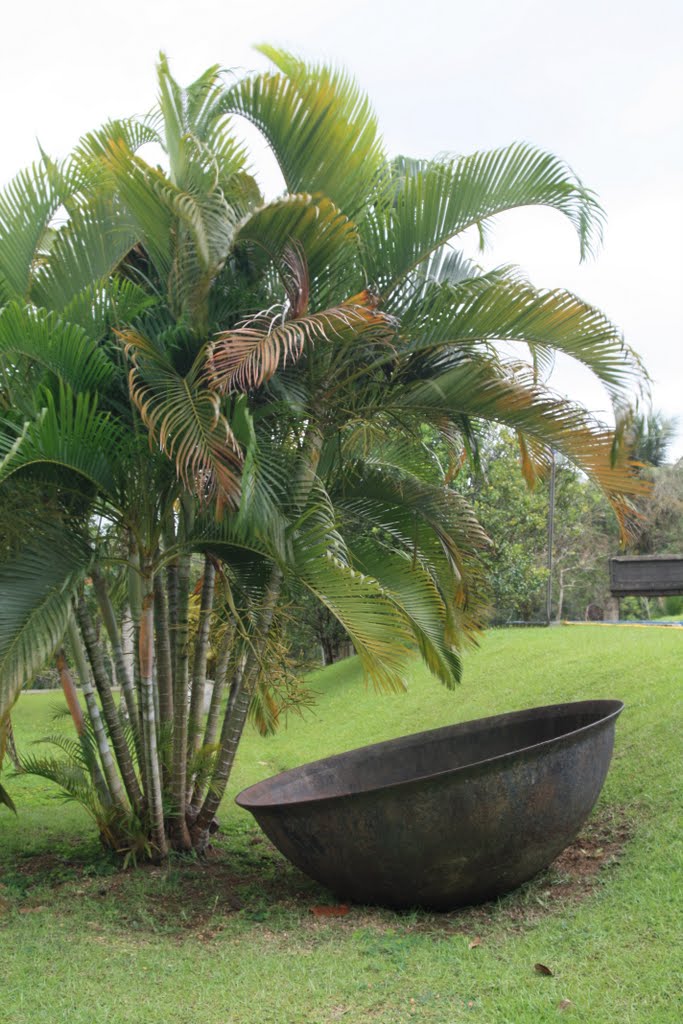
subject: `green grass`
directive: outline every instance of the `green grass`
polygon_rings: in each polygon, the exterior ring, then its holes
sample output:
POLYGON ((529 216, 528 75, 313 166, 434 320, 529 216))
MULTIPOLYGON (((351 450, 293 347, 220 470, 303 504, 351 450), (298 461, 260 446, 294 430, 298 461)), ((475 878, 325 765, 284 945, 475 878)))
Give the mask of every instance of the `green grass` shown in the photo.
MULTIPOLYGON (((408 694, 384 698, 364 689, 356 662, 344 662, 312 678, 320 697, 315 711, 268 740, 250 734, 243 742, 230 794, 221 813, 226 831, 209 866, 189 863, 122 873, 102 853, 81 809, 55 799, 48 785, 31 778, 8 780, 20 812, 16 819, 0 809, 0 1021, 9 1024, 112 1024, 196 1022, 210 1024, 426 1023, 536 1024, 563 1019, 591 1024, 680 1024, 683 968, 682 958, 683 864, 681 765, 683 637, 678 630, 570 627, 549 630, 494 631, 467 660, 465 682, 454 694, 446 691, 416 666, 408 694), (572 880, 557 866, 496 904, 446 915, 404 914, 354 907, 345 918, 318 920, 309 909, 333 897, 284 862, 231 800, 241 787, 298 763, 403 733, 526 706, 587 697, 620 697, 627 707, 618 724, 615 757, 584 846, 589 850, 604 842, 616 851, 593 876, 572 880), (554 973, 546 978, 533 969, 539 961, 554 973)), ((54 694, 24 695, 14 717, 19 747, 54 730, 50 717, 54 694)))

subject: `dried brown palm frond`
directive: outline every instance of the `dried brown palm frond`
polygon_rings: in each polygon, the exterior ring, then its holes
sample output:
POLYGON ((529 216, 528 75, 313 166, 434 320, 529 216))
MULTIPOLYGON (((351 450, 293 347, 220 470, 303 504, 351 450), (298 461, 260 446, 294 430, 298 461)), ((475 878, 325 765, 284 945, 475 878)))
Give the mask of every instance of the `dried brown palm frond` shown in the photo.
POLYGON ((369 291, 364 291, 334 307, 294 319, 286 319, 287 308, 272 307, 243 322, 233 330, 222 333, 207 346, 206 375, 210 389, 224 394, 237 390, 245 391, 267 382, 279 368, 295 362, 300 358, 306 347, 317 343, 342 342, 352 340, 371 331, 393 331, 393 322, 390 317, 377 311, 377 301, 369 291))

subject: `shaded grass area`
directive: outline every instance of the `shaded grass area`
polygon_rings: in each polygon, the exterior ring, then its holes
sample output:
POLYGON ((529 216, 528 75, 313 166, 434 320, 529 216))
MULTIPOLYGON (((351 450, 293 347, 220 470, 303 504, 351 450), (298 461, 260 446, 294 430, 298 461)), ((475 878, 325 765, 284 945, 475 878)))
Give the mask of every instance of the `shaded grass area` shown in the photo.
MULTIPOLYGON (((14 1024, 176 1022, 194 1019, 211 1024, 323 1024, 333 1021, 393 1023, 418 1020, 440 1024, 476 1019, 487 1024, 522 1024, 567 1019, 593 1024, 640 1022, 676 1024, 681 1020, 683 883, 681 697, 683 638, 678 631, 576 628, 491 632, 478 652, 467 655, 465 682, 454 694, 444 690, 417 665, 408 694, 386 697, 365 690, 356 661, 342 663, 312 677, 319 697, 315 711, 267 740, 250 733, 242 744, 231 791, 220 814, 225 828, 207 864, 176 861, 169 867, 121 873, 101 851, 84 812, 54 798, 48 785, 30 777, 10 781, 20 816, 0 815, 0 1021, 14 1024), (344 917, 317 917, 311 909, 334 898, 283 860, 231 800, 239 788, 298 763, 408 732, 537 704, 591 697, 620 697, 628 705, 618 723, 615 756, 598 808, 579 840, 544 874, 498 902, 443 915, 352 907, 344 917), (552 976, 534 970, 536 963, 547 964, 552 976)), ((64 725, 49 720, 54 694, 25 695, 16 710, 15 729, 20 747, 64 725)))

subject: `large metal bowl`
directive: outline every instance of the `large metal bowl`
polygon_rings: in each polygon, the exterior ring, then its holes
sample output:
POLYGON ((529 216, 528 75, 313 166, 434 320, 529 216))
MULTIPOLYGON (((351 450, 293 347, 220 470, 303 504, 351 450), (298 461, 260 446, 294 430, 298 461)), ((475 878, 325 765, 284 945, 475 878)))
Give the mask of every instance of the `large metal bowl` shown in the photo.
POLYGON ((270 839, 297 867, 345 899, 397 908, 417 906, 442 910, 490 899, 511 890, 544 868, 573 840, 599 797, 613 751, 615 721, 624 705, 616 700, 597 700, 535 708, 449 726, 349 751, 269 778, 239 793, 237 803, 251 812, 270 839))

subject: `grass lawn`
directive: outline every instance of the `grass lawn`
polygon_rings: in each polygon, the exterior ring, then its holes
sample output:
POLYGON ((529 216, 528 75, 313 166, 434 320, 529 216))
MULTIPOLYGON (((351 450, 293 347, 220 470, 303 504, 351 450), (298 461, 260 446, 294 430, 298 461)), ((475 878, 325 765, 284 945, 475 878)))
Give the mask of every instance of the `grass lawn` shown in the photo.
MULTIPOLYGON (((320 696, 315 710, 271 738, 245 737, 222 818, 224 831, 208 864, 175 861, 170 867, 120 872, 100 850, 84 811, 56 798, 48 784, 29 778, 8 780, 20 813, 16 819, 0 807, 0 1022, 11 1024, 187 1024, 328 1024, 479 1021, 483 1024, 533 1024, 561 1020, 600 1024, 679 1024, 683 1017, 683 857, 682 724, 683 636, 679 630, 570 627, 547 630, 502 630, 489 633, 480 650, 467 655, 465 681, 454 694, 446 691, 417 665, 408 694, 386 697, 364 690, 355 659, 312 677, 320 696), (334 901, 331 895, 287 864, 232 801, 239 788, 298 763, 411 731, 543 703, 601 697, 623 698, 627 706, 618 723, 615 757, 597 809, 581 839, 546 873, 494 904, 443 915, 352 907, 345 917, 318 917, 310 908, 334 901), (537 962, 549 966, 551 977, 534 970, 537 962)), ((55 694, 24 695, 14 717, 18 747, 68 724, 50 722, 55 694)))

